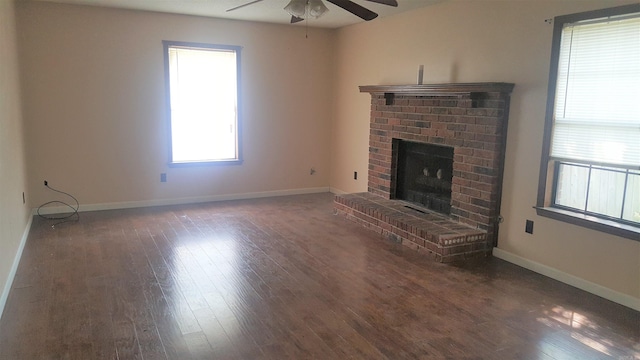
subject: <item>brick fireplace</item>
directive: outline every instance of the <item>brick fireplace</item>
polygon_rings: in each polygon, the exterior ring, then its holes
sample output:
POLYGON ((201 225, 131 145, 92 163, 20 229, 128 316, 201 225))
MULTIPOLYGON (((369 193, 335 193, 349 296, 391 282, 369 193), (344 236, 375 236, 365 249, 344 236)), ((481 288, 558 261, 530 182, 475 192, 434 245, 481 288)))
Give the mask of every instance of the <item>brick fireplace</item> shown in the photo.
MULTIPOLYGON (((514 85, 506 83, 472 83, 465 84, 408 85, 388 86, 361 86, 359 91, 371 94, 369 152, 368 192, 337 195, 334 202, 336 213, 418 251, 429 255, 439 262, 452 262, 488 255, 497 240, 505 143, 510 95, 514 85), (396 191, 398 184, 398 164, 404 160, 397 158, 402 141, 435 145, 453 150, 450 205, 447 209, 449 214, 435 212, 415 201, 399 200, 396 191)), ((424 174, 415 175, 421 182, 434 181, 434 175, 439 169, 431 169, 425 164, 424 174)))

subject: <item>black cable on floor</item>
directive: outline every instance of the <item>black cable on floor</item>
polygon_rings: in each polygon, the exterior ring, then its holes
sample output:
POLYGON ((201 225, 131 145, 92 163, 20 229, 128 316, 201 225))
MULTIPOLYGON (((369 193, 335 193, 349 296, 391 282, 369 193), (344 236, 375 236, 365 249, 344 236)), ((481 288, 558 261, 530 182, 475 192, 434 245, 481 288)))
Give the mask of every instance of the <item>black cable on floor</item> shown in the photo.
POLYGON ((76 205, 75 207, 69 204, 62 201, 56 200, 50 201, 45 203, 41 205, 37 208, 37 215, 42 218, 48 220, 60 220, 52 225, 52 227, 66 222, 75 221, 79 221, 79 213, 78 211, 79 207, 79 203, 77 199, 72 195, 68 193, 58 190, 49 186, 47 181, 43 184, 49 189, 53 191, 67 196, 71 198, 75 201, 76 205), (50 216, 41 214, 41 209, 46 206, 52 204, 61 204, 68 207, 74 211, 70 214, 65 216, 50 216), (72 218, 75 217, 75 219, 72 218))

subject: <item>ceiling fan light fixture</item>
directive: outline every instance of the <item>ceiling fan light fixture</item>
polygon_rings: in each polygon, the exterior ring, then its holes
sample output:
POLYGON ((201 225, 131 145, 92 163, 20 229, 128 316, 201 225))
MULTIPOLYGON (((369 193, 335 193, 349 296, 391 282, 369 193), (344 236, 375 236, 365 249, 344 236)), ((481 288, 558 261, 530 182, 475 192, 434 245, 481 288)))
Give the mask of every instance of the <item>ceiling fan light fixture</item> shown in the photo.
POLYGON ((308 8, 308 14, 310 18, 316 19, 320 17, 330 10, 324 5, 324 3, 320 0, 308 0, 307 6, 308 8))
POLYGON ((300 18, 306 18, 306 12, 307 0, 291 0, 287 6, 285 6, 284 10, 285 10, 291 15, 300 18))
POLYGON ((329 10, 324 4, 321 0, 291 0, 288 5, 284 8, 289 14, 295 17, 304 19, 311 18, 316 19, 322 16, 329 10))

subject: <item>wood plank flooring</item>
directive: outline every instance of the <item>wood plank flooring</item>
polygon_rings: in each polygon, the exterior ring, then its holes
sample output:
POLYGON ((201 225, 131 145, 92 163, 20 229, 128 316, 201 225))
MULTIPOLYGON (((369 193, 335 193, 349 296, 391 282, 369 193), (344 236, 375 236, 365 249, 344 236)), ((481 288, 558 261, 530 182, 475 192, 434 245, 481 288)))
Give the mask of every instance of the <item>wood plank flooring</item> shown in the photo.
POLYGON ((444 265, 430 261, 333 214, 330 193, 204 204, 81 213, 80 221, 51 227, 51 223, 36 217, 0 324, 0 359, 494 359, 640 359, 640 313, 494 258, 464 266, 444 265))

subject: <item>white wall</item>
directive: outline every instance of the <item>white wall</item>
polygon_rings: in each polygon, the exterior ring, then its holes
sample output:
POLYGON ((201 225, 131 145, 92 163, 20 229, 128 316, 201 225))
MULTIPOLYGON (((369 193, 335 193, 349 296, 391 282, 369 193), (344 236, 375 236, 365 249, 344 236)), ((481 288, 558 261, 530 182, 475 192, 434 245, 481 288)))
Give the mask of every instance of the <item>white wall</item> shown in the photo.
POLYGON ((617 237, 537 216, 533 207, 536 201, 539 169, 544 123, 552 31, 552 26, 544 21, 555 16, 625 4, 631 1, 447 1, 418 10, 341 29, 338 33, 336 106, 333 130, 331 186, 339 191, 358 192, 367 190, 369 94, 358 92, 358 85, 397 84, 415 84, 419 65, 424 64, 424 83, 469 82, 515 82, 510 112, 502 208, 501 212, 505 219, 500 228, 498 253, 552 271, 585 284, 602 288, 632 305, 640 305, 640 242, 617 237), (534 235, 524 233, 525 219, 535 220, 534 235), (359 171, 359 180, 353 180, 353 171, 359 171))
POLYGON ((21 2, 17 5, 18 23, 24 79, 26 136, 29 144, 27 155, 31 206, 35 207, 55 197, 41 185, 45 179, 54 187, 74 194, 85 208, 101 204, 146 204, 160 201, 209 199, 232 194, 240 194, 329 188, 329 177, 330 103, 331 70, 333 48, 331 31, 310 29, 306 39, 305 28, 157 13, 44 3, 21 2), (166 130, 163 55, 162 39, 242 46, 242 80, 244 165, 236 166, 200 166, 177 168, 168 168, 168 135, 166 130), (167 183, 160 183, 160 173, 167 173, 167 183), (318 172, 310 176, 311 166, 318 172))
POLYGON ((29 207, 23 204, 22 193, 26 191, 24 150, 23 143, 21 105, 15 24, 14 5, 12 1, 0 1, 0 315, 1 315, 17 265, 17 258, 20 254, 29 219, 29 207))

